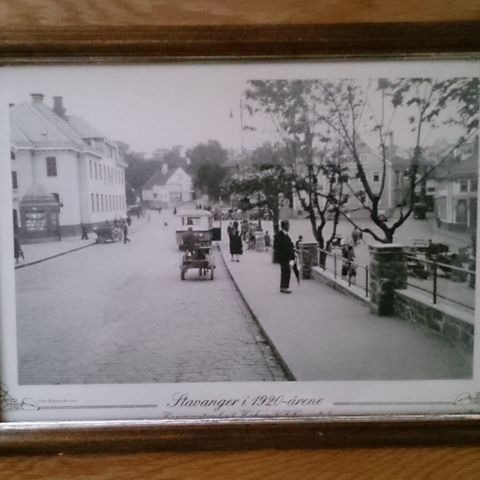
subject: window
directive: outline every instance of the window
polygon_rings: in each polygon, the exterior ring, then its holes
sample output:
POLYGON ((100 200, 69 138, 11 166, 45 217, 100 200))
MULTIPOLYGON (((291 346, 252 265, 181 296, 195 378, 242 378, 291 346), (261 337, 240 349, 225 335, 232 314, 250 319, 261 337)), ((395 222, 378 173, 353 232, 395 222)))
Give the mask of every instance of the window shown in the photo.
POLYGON ((380 176, 379 172, 373 172, 373 181, 374 183, 378 183, 380 180, 380 176))
POLYGON ((98 173, 97 164, 96 162, 94 166, 95 168, 94 167, 95 173, 95 178, 97 181, 98 177, 98 173))
POLYGON ((182 217, 182 225, 186 225, 190 226, 193 225, 199 225, 200 223, 200 217, 182 217))
POLYGON ((100 202, 101 210, 103 213, 104 209, 104 196, 102 193, 100 196, 100 202))
POLYGON ((12 149, 11 152, 11 160, 15 160, 16 157, 14 152, 13 151, 12 149))
POLYGON ((12 176, 12 188, 14 189, 18 189, 17 172, 15 171, 13 171, 11 172, 12 176))
POLYGON ((91 179, 93 178, 92 171, 92 162, 90 159, 89 164, 89 174, 91 179))
POLYGON ((99 208, 99 195, 97 192, 96 197, 96 208, 97 212, 100 211, 99 208))
POLYGON ((50 177, 56 177, 57 175, 57 170, 56 157, 46 157, 47 176, 50 177))
POLYGON ((91 197, 91 211, 94 212, 95 212, 94 194, 92 192, 91 197))
POLYGON ((460 186, 460 192, 467 192, 468 190, 468 180, 460 180, 459 184, 460 186))
POLYGON ((102 177, 102 167, 104 166, 100 165, 99 166, 99 178, 100 180, 104 179, 102 177))
POLYGON ((478 188, 478 179, 473 179, 475 180, 470 180, 470 191, 472 192, 476 192, 478 188))

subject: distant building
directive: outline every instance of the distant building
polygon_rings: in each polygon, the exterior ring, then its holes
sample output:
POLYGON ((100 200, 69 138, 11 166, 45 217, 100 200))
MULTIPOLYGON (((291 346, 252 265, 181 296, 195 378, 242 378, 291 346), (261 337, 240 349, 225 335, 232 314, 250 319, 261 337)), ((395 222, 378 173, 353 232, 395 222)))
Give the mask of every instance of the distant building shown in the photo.
POLYGON ((67 235, 80 235, 81 224, 91 227, 112 219, 126 216, 125 187, 125 163, 121 160, 117 144, 109 140, 80 117, 66 114, 62 97, 54 97, 53 109, 44 104, 44 94, 31 94, 31 102, 10 105, 10 129, 14 227, 19 237, 25 241, 32 241, 67 235))
MULTIPOLYGON (((405 202, 406 192, 404 176, 409 164, 406 151, 393 144, 393 136, 390 136, 385 162, 380 154, 374 149, 359 139, 357 149, 366 179, 373 193, 378 194, 382 190, 379 206, 388 216, 398 206, 405 202)), ((346 157, 343 161, 343 167, 348 177, 348 185, 334 185, 333 188, 342 188, 342 194, 346 197, 346 202, 342 207, 344 211, 359 217, 369 217, 369 212, 362 204, 371 205, 361 181, 357 174, 358 169, 355 161, 351 158, 346 157)), ((329 179, 321 172, 318 177, 318 187, 321 197, 321 201, 325 201, 323 195, 328 195, 330 191, 329 179)), ((294 211, 301 211, 301 204, 296 195, 293 195, 294 211)))
POLYGON ((478 179, 479 162, 478 139, 474 142, 470 142, 458 149, 445 161, 438 165, 434 172, 437 185, 435 197, 435 211, 438 227, 458 231, 467 231, 476 229, 477 213, 478 179))
POLYGON ((170 171, 166 162, 146 183, 143 187, 142 192, 142 198, 144 203, 150 208, 170 208, 194 200, 195 196, 193 190, 193 185, 191 176, 180 166, 170 171))

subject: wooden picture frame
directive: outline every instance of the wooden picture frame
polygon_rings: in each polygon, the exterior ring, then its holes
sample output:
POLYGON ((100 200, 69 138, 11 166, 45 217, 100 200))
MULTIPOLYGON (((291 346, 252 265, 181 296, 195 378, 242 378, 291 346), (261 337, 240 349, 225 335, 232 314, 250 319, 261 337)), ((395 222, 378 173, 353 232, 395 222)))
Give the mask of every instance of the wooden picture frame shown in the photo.
MULTIPOLYGON (((8 27, 0 32, 0 63, 8 66, 66 64, 138 64, 152 62, 244 62, 249 61, 359 59, 480 59, 480 22, 448 22, 444 23, 422 23, 249 26, 146 27, 94 27, 18 29, 8 27)), ((478 392, 472 392, 469 397, 472 407, 472 413, 421 414, 417 415, 359 415, 330 417, 217 419, 28 422, 0 423, 0 453, 34 453, 68 451, 96 451, 237 450, 257 448, 301 448, 370 446, 471 445, 480 442, 480 415, 474 407, 480 403, 478 392)), ((7 401, 6 394, 2 393, 1 403, 7 401)))

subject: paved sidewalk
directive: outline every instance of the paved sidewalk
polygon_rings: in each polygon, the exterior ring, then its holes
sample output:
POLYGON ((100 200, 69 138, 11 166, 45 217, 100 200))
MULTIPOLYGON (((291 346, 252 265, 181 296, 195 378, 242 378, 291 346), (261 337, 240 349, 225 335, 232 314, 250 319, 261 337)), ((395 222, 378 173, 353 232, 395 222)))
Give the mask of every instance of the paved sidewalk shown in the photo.
MULTIPOLYGON (((89 240, 82 240, 78 237, 63 237, 60 241, 56 240, 45 242, 22 244, 21 247, 24 254, 24 258, 19 258, 19 262, 15 266, 15 268, 21 268, 47 260, 68 253, 76 251, 94 245, 96 236, 93 232, 88 232, 89 240)), ((129 235, 137 230, 142 228, 147 222, 147 218, 142 218, 138 219, 134 219, 129 230, 129 235)))
POLYGON ((312 280, 303 280, 298 286, 292 274, 291 286, 293 293, 289 295, 279 293, 279 266, 271 263, 271 252, 245 251, 239 263, 231 262, 228 247, 228 241, 224 240, 221 245, 222 254, 234 280, 267 336, 295 378, 301 381, 328 380, 400 380, 468 378, 472 373, 472 359, 448 341, 433 332, 422 329, 398 318, 380 317, 371 314, 365 303, 312 280))

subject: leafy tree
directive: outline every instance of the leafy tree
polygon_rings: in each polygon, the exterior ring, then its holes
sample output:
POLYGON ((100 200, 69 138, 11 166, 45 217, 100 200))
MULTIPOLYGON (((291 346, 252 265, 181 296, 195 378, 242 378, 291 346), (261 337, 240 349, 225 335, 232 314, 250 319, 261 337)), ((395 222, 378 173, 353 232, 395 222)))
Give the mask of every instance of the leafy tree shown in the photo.
POLYGON ((289 80, 255 80, 249 82, 249 88, 246 92, 246 107, 252 117, 259 116, 270 121, 284 146, 283 166, 292 178, 293 190, 307 214, 311 224, 313 234, 322 248, 329 248, 336 233, 339 217, 339 209, 344 197, 342 185, 345 180, 346 171, 342 165, 340 152, 341 146, 335 145, 329 130, 320 122, 316 109, 316 93, 318 89, 317 81, 289 80), (331 207, 335 207, 332 232, 324 239, 324 230, 331 207), (320 173, 325 174, 328 179, 326 191, 322 191, 318 183, 320 173))
POLYGON ((226 189, 230 195, 240 196, 245 203, 244 208, 248 209, 259 208, 266 208, 271 216, 273 221, 274 233, 278 232, 279 226, 280 198, 290 195, 292 186, 292 176, 287 173, 283 164, 282 159, 284 152, 277 147, 267 143, 254 150, 248 157, 250 165, 249 169, 231 179, 226 186, 226 189))
POLYGON ((200 143, 185 153, 190 162, 190 168, 193 175, 193 180, 194 186, 204 193, 208 194, 211 199, 217 200, 221 197, 222 191, 222 183, 226 177, 227 173, 227 169, 225 165, 228 155, 227 150, 223 148, 219 142, 215 140, 210 140, 206 143, 200 143))
MULTIPOLYGON (((363 198, 353 192, 362 207, 368 210, 372 221, 382 231, 383 237, 368 227, 359 228, 378 241, 391 244, 395 232, 411 215, 415 201, 415 192, 419 188, 424 192, 427 178, 437 166, 450 156, 451 150, 434 167, 422 166, 422 150, 429 133, 440 126, 452 123, 463 126, 468 135, 472 135, 478 125, 478 79, 451 79, 444 81, 427 78, 408 78, 395 80, 381 79, 376 80, 376 89, 371 90, 372 82, 365 88, 358 82, 351 80, 340 80, 332 82, 321 82, 317 99, 324 107, 318 118, 333 130, 344 145, 356 167, 356 175, 360 181, 364 192, 363 198), (390 153, 387 143, 388 127, 399 109, 406 114, 400 128, 411 131, 413 142, 408 168, 405 174, 407 183, 405 203, 406 210, 401 209, 398 217, 389 223, 379 212, 380 202, 385 191, 387 172, 387 164, 390 153), (380 185, 376 189, 371 183, 366 173, 365 166, 360 153, 360 136, 362 134, 373 134, 376 139, 376 151, 381 160, 380 185)), ((452 150, 466 141, 466 137, 460 135, 452 150)))
POLYGON ((151 156, 151 160, 158 161, 168 166, 169 170, 174 170, 179 167, 186 169, 188 169, 188 161, 186 157, 182 155, 183 146, 175 146, 170 149, 157 149, 153 152, 151 156))

